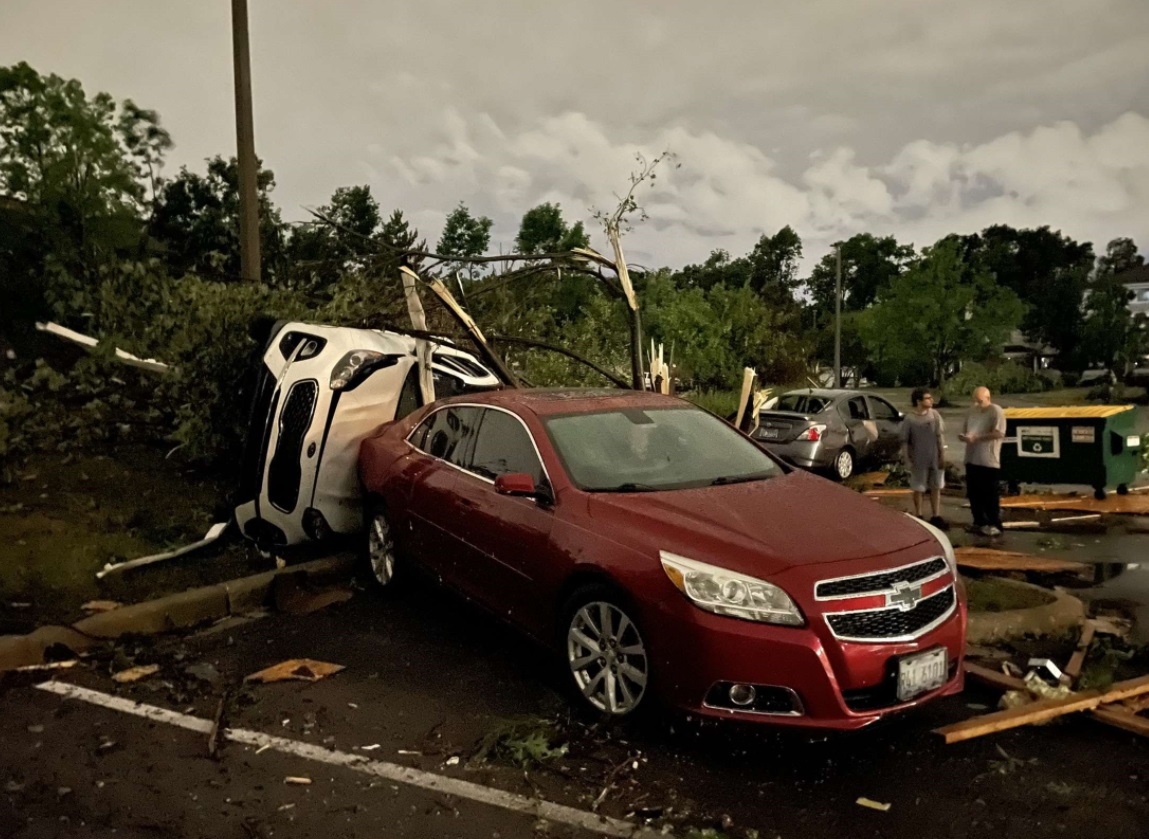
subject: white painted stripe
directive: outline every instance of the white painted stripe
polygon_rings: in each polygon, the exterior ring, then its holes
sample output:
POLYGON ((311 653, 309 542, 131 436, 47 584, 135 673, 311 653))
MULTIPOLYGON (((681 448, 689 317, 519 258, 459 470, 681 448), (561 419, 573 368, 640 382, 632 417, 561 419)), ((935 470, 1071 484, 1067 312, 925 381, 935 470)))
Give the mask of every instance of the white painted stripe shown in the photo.
MULTIPOLYGON (((264 751, 268 749, 428 790, 442 793, 607 835, 629 839, 659 835, 624 820, 611 818, 540 799, 531 798, 460 779, 325 748, 311 744, 250 730, 229 728, 222 733, 226 739, 264 751)), ((53 680, 38 684, 37 688, 68 698, 205 734, 211 733, 212 721, 155 706, 147 705, 86 688, 53 680)))

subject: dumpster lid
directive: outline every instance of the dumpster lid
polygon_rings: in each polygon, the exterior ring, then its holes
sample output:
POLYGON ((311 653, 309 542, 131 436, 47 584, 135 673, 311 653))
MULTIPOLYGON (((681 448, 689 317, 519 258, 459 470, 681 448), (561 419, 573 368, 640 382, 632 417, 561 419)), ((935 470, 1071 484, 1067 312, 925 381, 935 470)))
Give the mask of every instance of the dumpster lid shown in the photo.
POLYGON ((1056 419, 1063 418, 1072 419, 1095 418, 1105 418, 1134 409, 1133 405, 1114 406, 1110 405, 1103 406, 1074 406, 1031 408, 1004 408, 1004 416, 1011 419, 1056 419))

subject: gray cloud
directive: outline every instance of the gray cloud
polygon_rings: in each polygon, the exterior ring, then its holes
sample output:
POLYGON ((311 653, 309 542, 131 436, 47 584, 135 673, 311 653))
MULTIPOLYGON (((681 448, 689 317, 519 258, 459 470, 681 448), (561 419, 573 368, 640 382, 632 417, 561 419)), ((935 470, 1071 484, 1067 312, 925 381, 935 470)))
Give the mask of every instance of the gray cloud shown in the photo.
MULTIPOLYGON (((715 247, 744 252, 760 234, 790 223, 804 236, 808 258, 817 258, 832 239, 867 229, 923 244, 950 230, 975 229, 988 223, 1049 224, 1101 244, 1119 234, 1149 241, 1149 5, 1142 0, 1077 0, 1073 2, 967 0, 852 0, 794 3, 584 0, 579 3, 335 0, 319 3, 250 0, 257 150, 278 175, 277 197, 289 219, 303 217, 301 206, 323 203, 338 185, 369 182, 385 209, 401 206, 433 242, 446 213, 460 200, 495 219, 497 239, 509 247, 522 212, 543 200, 559 201, 572 221, 610 203, 633 167, 633 153, 673 148, 684 165, 645 195, 652 220, 632 233, 628 247, 640 262, 675 265, 703 259, 715 247)), ((158 110, 177 142, 172 167, 234 149, 230 24, 227 2, 122 0, 8 0, 0 10, 0 55, 66 76, 158 110)))

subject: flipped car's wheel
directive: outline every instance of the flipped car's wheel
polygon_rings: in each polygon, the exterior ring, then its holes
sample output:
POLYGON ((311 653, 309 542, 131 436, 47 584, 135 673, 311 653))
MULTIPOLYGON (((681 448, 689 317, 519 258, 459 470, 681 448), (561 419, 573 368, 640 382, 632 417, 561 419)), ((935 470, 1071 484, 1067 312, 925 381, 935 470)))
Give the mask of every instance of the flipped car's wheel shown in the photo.
POLYGON ((564 650, 567 666, 579 694, 590 707, 612 717, 622 717, 632 714, 642 707, 650 676, 650 666, 645 642, 637 625, 619 598, 607 587, 593 586, 577 591, 568 603, 564 650))
POLYGON ((835 458, 833 467, 834 475, 837 479, 843 481, 849 478, 853 474, 855 466, 853 452, 847 448, 843 448, 835 458))
POLYGON ((367 535, 365 549, 366 568, 373 583, 383 589, 391 588, 394 584, 396 564, 396 549, 393 530, 385 508, 381 501, 375 500, 370 503, 367 509, 367 535))

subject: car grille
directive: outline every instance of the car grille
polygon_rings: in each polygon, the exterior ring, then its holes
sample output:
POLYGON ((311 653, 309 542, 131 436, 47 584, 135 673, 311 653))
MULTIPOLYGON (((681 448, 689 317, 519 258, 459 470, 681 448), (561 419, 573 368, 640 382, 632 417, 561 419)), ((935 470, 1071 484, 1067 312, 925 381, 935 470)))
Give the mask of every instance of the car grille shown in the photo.
POLYGON ((942 620, 953 610, 956 602, 954 588, 951 584, 938 593, 923 599, 912 610, 902 611, 896 607, 854 612, 828 613, 824 617, 833 632, 839 639, 855 641, 886 641, 916 637, 942 620))
POLYGON ((890 571, 867 575, 821 581, 816 585, 815 596, 819 599, 827 599, 841 597, 850 597, 881 593, 891 590, 898 583, 915 583, 944 572, 947 566, 943 557, 936 557, 926 561, 890 571))
POLYGON ((292 512, 298 503, 302 471, 300 460, 303 440, 310 426, 318 392, 318 385, 313 379, 296 383, 289 392, 280 418, 280 431, 274 455, 268 469, 268 500, 276 507, 285 512, 292 512))

